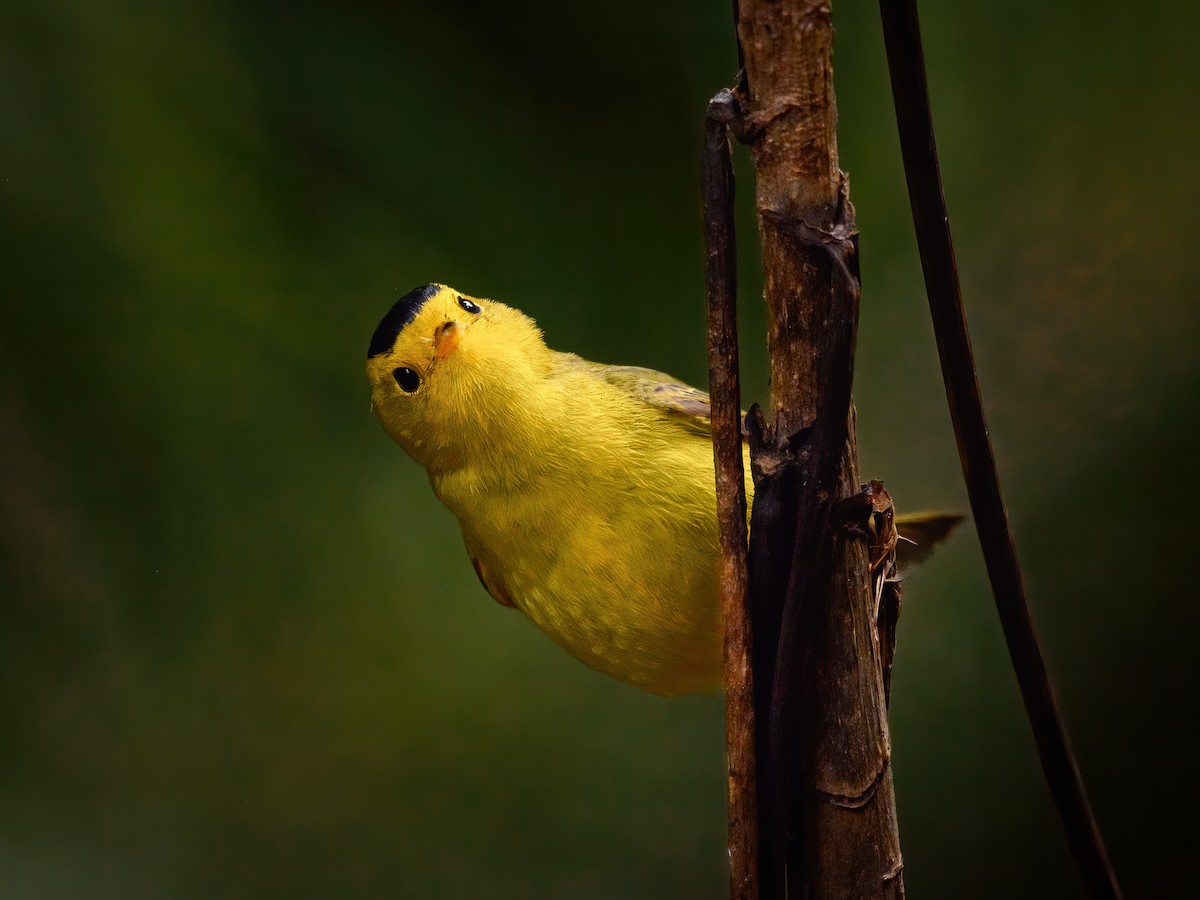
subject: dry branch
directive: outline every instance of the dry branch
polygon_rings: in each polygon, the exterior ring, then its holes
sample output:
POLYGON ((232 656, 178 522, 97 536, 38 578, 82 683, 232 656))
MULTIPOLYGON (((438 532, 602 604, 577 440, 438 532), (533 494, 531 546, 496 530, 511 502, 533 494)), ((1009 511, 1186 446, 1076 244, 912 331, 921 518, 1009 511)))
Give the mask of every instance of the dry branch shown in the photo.
POLYGON ((716 474, 721 562, 720 582, 724 635, 724 674, 726 715, 728 838, 731 900, 758 900, 758 824, 754 737, 755 723, 751 652, 752 638, 747 600, 747 563, 746 500, 743 463, 736 312, 736 260, 733 217, 734 177, 727 127, 736 115, 736 101, 726 90, 712 100, 706 119, 701 181, 704 206, 711 412, 716 474))
POLYGON ((964 476, 996 604, 1046 778, 1053 795, 1075 859, 1090 893, 1101 900, 1119 900, 1121 891, 1088 800, 1057 704, 1032 620, 986 424, 963 305, 934 136, 915 0, 881 0, 880 6, 905 169, 930 308, 964 476))
POLYGON ((865 538, 835 522, 834 505, 859 491, 851 391, 859 296, 856 235, 846 180, 838 167, 830 7, 819 2, 740 0, 736 24, 745 71, 740 136, 751 147, 756 173, 756 202, 764 262, 771 382, 770 414, 751 416, 750 427, 755 494, 749 558, 756 696, 763 897, 790 897, 855 898, 903 896, 903 880, 890 765, 890 742, 865 538))

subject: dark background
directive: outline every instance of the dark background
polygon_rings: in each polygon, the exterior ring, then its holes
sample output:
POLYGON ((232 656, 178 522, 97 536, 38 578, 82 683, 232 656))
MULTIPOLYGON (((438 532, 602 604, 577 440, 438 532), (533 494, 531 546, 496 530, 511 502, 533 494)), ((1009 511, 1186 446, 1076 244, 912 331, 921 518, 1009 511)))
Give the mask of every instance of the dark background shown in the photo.
MULTIPOLYGON (((372 328, 398 294, 432 280, 512 303, 538 318, 552 345, 601 361, 653 366, 705 384, 698 180, 699 126, 707 97, 735 77, 728 2, 562 2, 357 4, 0 2, 0 895, 18 898, 538 896, 586 898, 723 896, 722 702, 715 696, 666 701, 610 681, 577 663, 477 586, 452 517, 371 417, 361 363, 372 328)), ((1194 885, 1194 749, 1180 726, 1194 711, 1195 485, 1200 316, 1196 301, 1200 81, 1193 5, 934 0, 921 4, 942 162, 985 397, 1031 596, 1092 797, 1131 897, 1182 895, 1194 885)), ((893 691, 895 770, 908 884, 913 897, 1079 897, 1079 890, 1039 771, 971 530, 967 529, 909 582, 893 691)), ((856 386, 864 475, 883 477, 903 507, 966 508, 915 252, 875 5, 835 3, 841 150, 861 225, 864 293, 856 386)), ((744 338, 749 401, 765 394, 749 171, 742 159, 744 338)))

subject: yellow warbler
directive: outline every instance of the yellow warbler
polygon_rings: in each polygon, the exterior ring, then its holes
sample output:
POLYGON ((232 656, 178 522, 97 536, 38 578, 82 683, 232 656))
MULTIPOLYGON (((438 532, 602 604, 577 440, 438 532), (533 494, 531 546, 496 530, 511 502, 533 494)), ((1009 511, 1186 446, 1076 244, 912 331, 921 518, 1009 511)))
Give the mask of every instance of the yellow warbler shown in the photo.
MULTIPOLYGON (((549 636, 588 666, 661 695, 719 688, 722 672, 722 630, 718 603, 715 486, 707 394, 650 369, 597 364, 547 347, 533 319, 499 302, 466 296, 444 285, 429 284, 399 298, 371 336, 366 369, 375 413, 388 434, 427 471, 435 494, 458 518, 471 562, 488 593, 501 604, 520 610, 549 636)), ((752 497, 747 451, 747 494, 752 497)))

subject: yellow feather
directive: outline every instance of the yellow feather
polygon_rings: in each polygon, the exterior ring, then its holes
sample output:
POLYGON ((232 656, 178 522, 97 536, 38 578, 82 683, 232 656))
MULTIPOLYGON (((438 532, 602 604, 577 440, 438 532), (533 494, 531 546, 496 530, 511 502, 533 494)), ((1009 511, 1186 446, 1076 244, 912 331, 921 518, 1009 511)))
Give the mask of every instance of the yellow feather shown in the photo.
MULTIPOLYGON (((458 518, 468 552, 485 586, 498 601, 515 606, 556 642, 589 666, 656 693, 675 694, 716 689, 721 681, 721 627, 718 604, 715 487, 706 394, 651 370, 601 365, 549 349, 532 318, 499 302, 465 296, 443 285, 431 285, 403 297, 376 330, 367 364, 374 412, 389 435, 427 470, 435 494, 458 518)), ((753 498, 747 458, 747 493, 753 498)))

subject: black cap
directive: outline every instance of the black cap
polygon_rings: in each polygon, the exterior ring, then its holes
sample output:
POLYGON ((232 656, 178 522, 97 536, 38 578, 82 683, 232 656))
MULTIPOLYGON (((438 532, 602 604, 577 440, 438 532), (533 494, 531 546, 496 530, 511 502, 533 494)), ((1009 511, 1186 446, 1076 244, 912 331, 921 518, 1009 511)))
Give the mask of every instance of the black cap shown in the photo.
POLYGON ((380 322, 371 338, 368 350, 368 359, 391 349, 401 330, 414 319, 427 300, 436 294, 441 289, 439 285, 431 283, 414 289, 398 299, 380 322))

